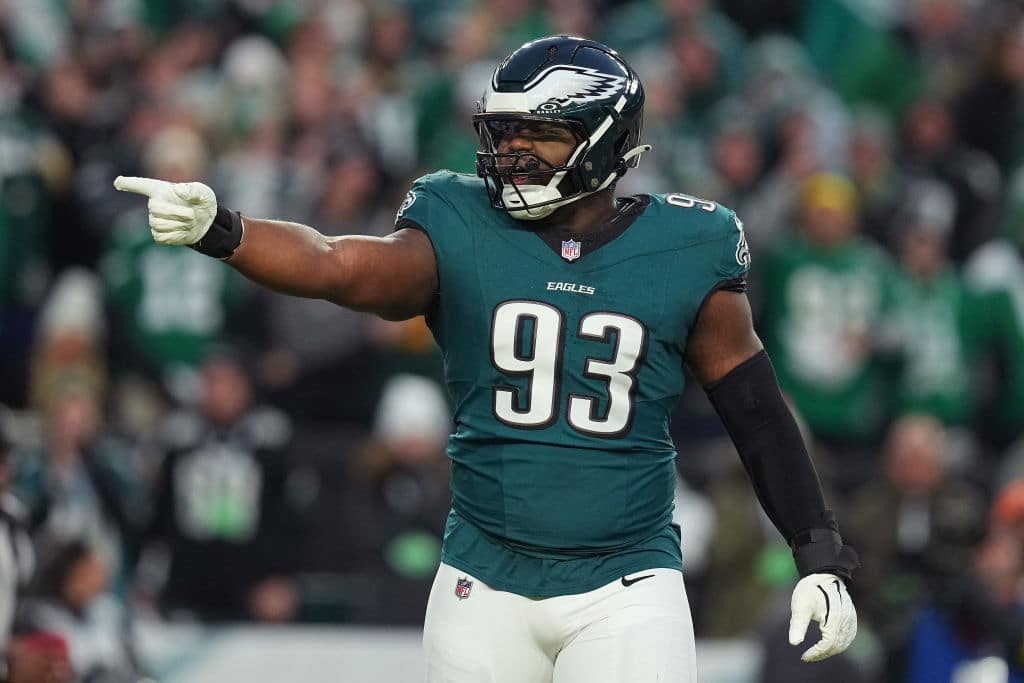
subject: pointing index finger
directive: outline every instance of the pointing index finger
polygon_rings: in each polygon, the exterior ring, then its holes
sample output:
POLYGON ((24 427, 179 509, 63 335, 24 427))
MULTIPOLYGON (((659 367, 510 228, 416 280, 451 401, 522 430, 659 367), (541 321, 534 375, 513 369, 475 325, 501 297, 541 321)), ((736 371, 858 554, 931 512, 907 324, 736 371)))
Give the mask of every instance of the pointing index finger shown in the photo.
POLYGON ((117 190, 130 192, 151 197, 165 193, 169 188, 171 183, 157 179, 142 177, 118 176, 114 181, 114 186, 117 190))

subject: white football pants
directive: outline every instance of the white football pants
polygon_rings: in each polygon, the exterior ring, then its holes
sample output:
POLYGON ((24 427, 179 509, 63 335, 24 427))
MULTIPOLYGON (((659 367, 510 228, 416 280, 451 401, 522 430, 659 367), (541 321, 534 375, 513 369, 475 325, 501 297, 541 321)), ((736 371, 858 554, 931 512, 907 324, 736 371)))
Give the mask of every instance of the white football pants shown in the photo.
POLYGON ((426 683, 697 683, 694 631, 682 576, 680 571, 660 568, 630 574, 628 587, 618 580, 587 593, 547 598, 531 598, 492 589, 477 579, 446 564, 440 565, 430 594, 424 628, 426 683), (468 588, 460 579, 473 582, 468 588))

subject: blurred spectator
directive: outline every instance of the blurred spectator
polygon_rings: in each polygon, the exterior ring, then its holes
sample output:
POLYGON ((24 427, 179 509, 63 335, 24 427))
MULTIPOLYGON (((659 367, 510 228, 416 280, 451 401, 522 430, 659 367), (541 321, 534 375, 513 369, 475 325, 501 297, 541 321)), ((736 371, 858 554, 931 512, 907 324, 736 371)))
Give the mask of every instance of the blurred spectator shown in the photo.
POLYGON ((33 573, 35 564, 35 551, 28 533, 27 514, 22 505, 9 491, 15 468, 14 451, 15 445, 9 435, 10 429, 8 425, 9 417, 6 408, 0 407, 0 542, 0 613, 0 641, 6 645, 9 641, 10 629, 18 596, 27 585, 33 573))
POLYGON ((756 0, 717 0, 716 4, 745 30, 749 35, 757 35, 765 33, 785 32, 790 34, 798 24, 802 13, 806 5, 799 0, 780 0, 768 6, 756 0))
POLYGON ((373 578, 375 600, 372 609, 360 617, 364 620, 373 622, 419 624, 440 557, 440 534, 450 506, 448 484, 449 470, 445 449, 452 426, 450 409, 441 389, 433 380, 401 373, 386 382, 378 404, 372 435, 357 452, 352 462, 351 489, 346 497, 344 518, 351 540, 346 549, 355 572, 373 578))
POLYGON ((737 99, 731 99, 721 103, 713 114, 706 158, 701 158, 698 165, 699 173, 694 177, 685 179, 685 186, 691 194, 715 201, 731 208, 744 219, 754 212, 748 209, 748 201, 765 171, 764 151, 753 112, 737 99))
POLYGON ((54 545, 77 539, 86 539, 118 580, 122 579, 135 551, 141 521, 147 513, 146 491, 132 450, 106 432, 102 410, 94 395, 74 387, 52 397, 47 409, 44 442, 37 449, 29 449, 20 460, 14 490, 27 507, 34 539, 44 551, 54 545))
POLYGON ((871 103, 880 107, 893 117, 899 117, 922 92, 948 93, 958 86, 965 73, 964 53, 973 48, 977 35, 973 29, 978 23, 976 15, 983 3, 967 3, 960 0, 917 0, 901 3, 882 3, 867 1, 822 0, 807 5, 801 32, 812 59, 847 102, 871 103))
POLYGON ((1024 16, 1020 7, 1009 3, 997 3, 986 24, 990 32, 989 40, 979 42, 979 50, 972 56, 977 70, 954 102, 958 136, 966 143, 986 153, 996 160, 1004 175, 1010 173, 1024 158, 1024 143, 1020 131, 1024 116, 1020 95, 1024 89, 1024 16))
POLYGON ((890 225, 904 191, 905 179, 896 154, 891 123, 879 110, 872 108, 862 108, 854 113, 849 140, 849 168, 850 178, 856 188, 859 199, 861 222, 865 235, 896 252, 890 232, 890 225))
POLYGON ((935 97, 925 96, 915 102, 908 112, 904 122, 904 166, 909 177, 935 178, 949 186, 955 198, 955 217, 949 241, 950 257, 958 264, 963 263, 971 252, 992 235, 1001 181, 998 167, 989 155, 966 145, 956 138, 952 112, 948 101, 935 97))
POLYGON ((148 548, 138 573, 142 592, 159 592, 159 606, 170 616, 193 616, 203 620, 220 621, 255 620, 273 622, 290 621, 298 608, 296 591, 290 578, 301 541, 292 525, 286 486, 288 474, 286 452, 291 440, 291 425, 284 413, 256 403, 245 367, 235 353, 222 348, 202 365, 202 399, 199 407, 172 415, 163 428, 162 445, 166 452, 156 481, 155 514, 147 534, 148 548), (161 560, 167 563, 165 577, 159 577, 161 560))
POLYGON ((752 44, 750 50, 750 71, 744 93, 744 98, 765 137, 767 173, 750 194, 743 208, 747 212, 741 217, 748 223, 748 237, 755 254, 761 248, 777 241, 791 222, 798 209, 800 188, 813 174, 829 169, 840 168, 846 159, 848 116, 835 94, 818 82, 815 72, 798 44, 791 39, 780 36, 766 36, 752 44))
MULTIPOLYGON (((697 632, 709 638, 732 638, 753 636, 764 630, 766 609, 781 619, 790 612, 775 614, 773 605, 782 594, 790 595, 793 582, 798 578, 792 563, 792 551, 780 536, 755 499, 750 496, 751 485, 750 478, 730 439, 723 435, 703 450, 687 454, 687 461, 696 460, 703 462, 705 480, 700 487, 711 507, 712 536, 706 559, 706 584, 697 588, 691 600, 694 609, 697 632)), ((828 500, 836 498, 829 492, 832 476, 801 416, 787 399, 820 478, 828 500)), ((684 554, 684 570, 688 586, 692 583, 689 564, 684 554)), ((684 539, 688 535, 686 517, 681 517, 684 539)))
POLYGON ((975 393, 971 384, 971 373, 978 344, 983 333, 979 304, 965 286, 960 275, 948 260, 948 240, 952 227, 954 200, 951 192, 940 182, 919 180, 912 183, 892 225, 893 242, 899 245, 900 267, 893 289, 893 341, 898 347, 899 367, 894 408, 897 414, 915 412, 933 415, 947 425, 965 427, 973 417, 975 393))
POLYGON ((49 248, 54 240, 47 233, 53 203, 52 194, 69 183, 72 166, 65 150, 41 119, 22 103, 31 84, 29 73, 18 60, 0 31, 0 150, 0 246, 0 400, 17 405, 24 405, 33 318, 43 296, 52 270, 49 248))
POLYGON ((237 145, 213 161, 212 168, 226 205, 245 206, 252 215, 276 215, 280 213, 293 168, 288 164, 280 163, 284 150, 283 131, 287 108, 290 68, 279 48, 264 36, 244 35, 234 40, 226 49, 223 56, 224 84, 220 99, 231 104, 222 124, 237 141, 237 145))
POLYGON ((1024 476, 1017 476, 1006 480, 996 488, 996 494, 990 510, 990 522, 993 529, 1010 532, 1015 534, 1024 542, 1024 476))
POLYGON ((805 107, 795 105, 782 115, 771 130, 771 139, 768 145, 774 152, 774 161, 763 177, 746 197, 743 217, 745 230, 753 255, 773 249, 789 230, 794 218, 801 210, 801 188, 823 169, 815 141, 814 123, 805 107))
MULTIPOLYGON (((180 400, 194 399, 195 381, 194 370, 211 347, 232 331, 248 330, 250 336, 263 327, 259 314, 244 309, 249 289, 242 276, 189 249, 167 249, 153 242, 149 234, 145 211, 130 211, 123 214, 112 233, 102 263, 110 320, 110 355, 118 359, 117 375, 136 373, 167 390, 180 400)), ((208 150, 204 141, 193 131, 179 126, 162 130, 151 139, 144 152, 146 174, 174 182, 202 179, 205 175, 208 150)))
POLYGON ((49 556, 43 563, 33 589, 18 613, 17 628, 25 633, 51 633, 61 637, 67 644, 73 683, 136 683, 144 680, 136 662, 127 616, 122 603, 107 593, 110 575, 100 556, 85 543, 75 541, 53 547, 49 556))
POLYGON ((992 396, 983 396, 984 408, 979 424, 980 436, 997 448, 1003 448, 1024 434, 1024 171, 1018 171, 1008 191, 1009 195, 1002 236, 987 242, 973 254, 964 271, 968 285, 980 296, 986 320, 985 352, 994 364, 992 396))
POLYGON ((981 680, 1002 680, 1008 683, 1021 683, 1024 679, 1022 636, 1024 632, 1024 610, 1021 603, 1021 587, 1024 576, 1024 551, 1020 538, 1008 532, 995 530, 976 549, 969 565, 945 583, 936 593, 931 606, 921 614, 914 626, 905 679, 908 683, 933 683, 937 681, 956 681, 973 662, 992 658, 1006 661, 995 678, 989 677, 981 680))
POLYGON ((745 40, 743 34, 730 18, 719 10, 716 3, 705 0, 640 0, 639 2, 621 3, 605 21, 603 36, 595 36, 608 44, 622 46, 623 51, 637 45, 666 47, 670 48, 675 60, 675 69, 681 78, 687 103, 686 109, 692 111, 691 121, 699 120, 699 112, 714 100, 713 94, 735 89, 742 76, 745 65, 745 40))
MULTIPOLYGON (((337 395, 355 393, 360 385, 360 366, 364 366, 370 316, 339 307, 329 302, 266 292, 261 294, 266 300, 267 350, 261 359, 261 377, 284 407, 302 418, 325 417, 333 420, 352 421, 357 411, 349 409, 349 405, 363 402, 353 400, 342 403, 336 400, 337 395)), ((379 198, 381 171, 375 162, 365 151, 347 150, 330 158, 319 199, 306 222, 325 234, 333 235, 382 233, 394 221, 391 213, 383 214, 379 198)))
POLYGON ((884 480, 867 484, 854 495, 843 518, 844 527, 858 543, 862 564, 857 576, 859 616, 876 632, 888 653, 886 680, 904 680, 902 667, 911 630, 918 611, 924 607, 940 583, 962 569, 984 532, 986 520, 985 500, 981 491, 967 480, 951 474, 948 468, 949 440, 941 423, 933 417, 917 414, 903 417, 893 424, 888 434, 884 451, 884 480))
MULTIPOLYGON (((769 558, 781 545, 784 555, 789 555, 781 541, 775 545, 777 534, 750 493, 752 484, 732 443, 721 440, 710 448, 712 456, 703 458, 712 463, 713 471, 705 488, 714 522, 714 535, 707 553, 706 570, 708 581, 705 589, 691 591, 694 595, 695 626, 700 633, 712 638, 748 636, 755 631, 761 620, 762 610, 772 597, 761 566, 771 562, 769 558)), ((690 564, 684 556, 687 584, 691 585, 690 564)))
POLYGON ((877 440, 886 416, 885 379, 875 353, 875 335, 890 303, 891 263, 879 248, 858 235, 857 200, 853 186, 844 176, 817 173, 801 186, 799 232, 782 240, 764 263, 762 274, 765 299, 760 328, 782 385, 806 420, 811 433, 836 455, 837 485, 844 489, 871 476, 873 464, 857 453, 877 440))
POLYGON ((53 285, 41 310, 36 330, 31 368, 30 404, 33 408, 45 411, 61 394, 76 391, 89 394, 99 401, 107 392, 108 368, 103 352, 105 333, 99 282, 95 274, 84 268, 71 268, 65 270, 53 285))
POLYGON ((16 636, 10 642, 6 659, 6 675, 4 679, 7 683, 70 683, 73 679, 73 674, 69 660, 67 643, 60 635, 47 632, 35 632, 16 636))
POLYGON ((896 28, 897 36, 901 43, 921 66, 925 66, 925 88, 933 92, 948 92, 959 85, 966 69, 963 55, 972 48, 977 35, 973 29, 977 24, 980 3, 966 3, 959 0, 914 0, 903 7, 896 28))
POLYGON ((544 3, 548 22, 552 25, 552 32, 558 34, 583 36, 596 35, 599 25, 597 13, 598 8, 585 0, 546 0, 544 3))
POLYGON ((37 634, 30 638, 12 634, 12 624, 22 596, 29 584, 35 570, 35 551, 29 536, 25 510, 9 491, 14 469, 14 444, 10 436, 9 414, 5 408, 0 407, 0 679, 8 683, 64 683, 70 676, 63 642, 37 634))

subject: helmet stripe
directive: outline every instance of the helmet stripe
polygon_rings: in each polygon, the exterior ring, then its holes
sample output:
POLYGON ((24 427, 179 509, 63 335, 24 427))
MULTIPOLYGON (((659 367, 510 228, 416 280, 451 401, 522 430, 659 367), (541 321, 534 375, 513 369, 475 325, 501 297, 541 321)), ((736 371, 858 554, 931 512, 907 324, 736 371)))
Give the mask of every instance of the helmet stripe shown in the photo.
POLYGON ((528 94, 520 92, 512 92, 510 93, 493 91, 486 94, 484 102, 484 113, 501 112, 527 113, 531 112, 528 94))

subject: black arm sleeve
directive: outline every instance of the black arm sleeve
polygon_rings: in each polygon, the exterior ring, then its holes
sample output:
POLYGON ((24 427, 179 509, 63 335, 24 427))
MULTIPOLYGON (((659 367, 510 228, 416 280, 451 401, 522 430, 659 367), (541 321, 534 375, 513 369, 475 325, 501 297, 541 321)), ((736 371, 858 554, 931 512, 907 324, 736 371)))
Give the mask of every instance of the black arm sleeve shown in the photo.
POLYGON ((826 508, 818 478, 795 420, 783 399, 773 367, 766 353, 762 350, 719 380, 705 387, 708 396, 736 447, 763 509, 791 547, 801 576, 819 572, 831 572, 848 579, 858 564, 856 554, 850 546, 844 546, 831 511, 826 508))

